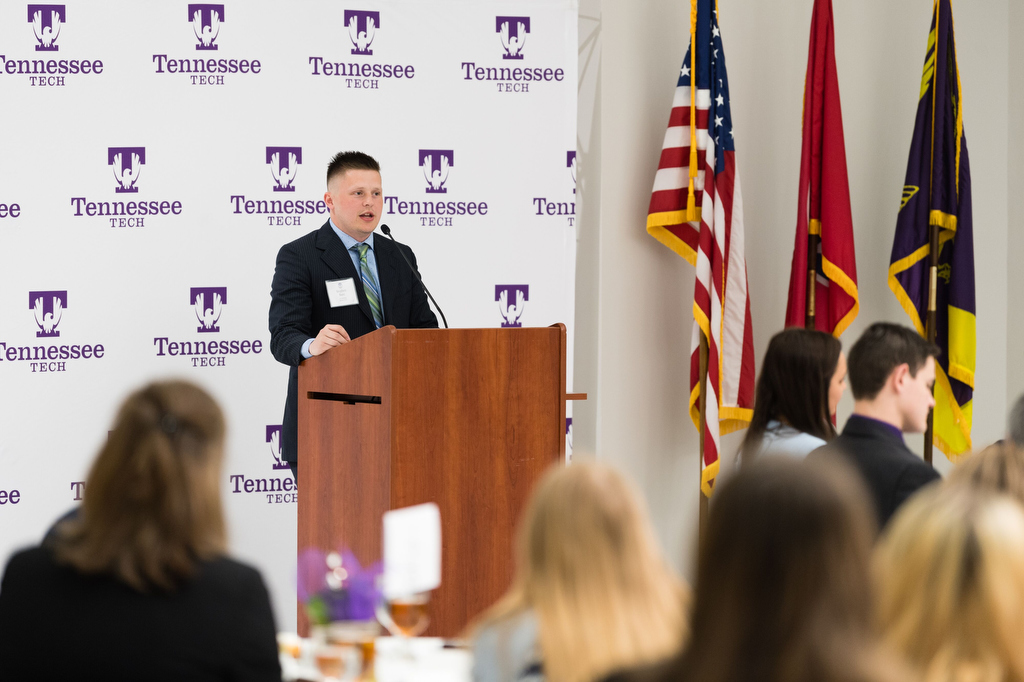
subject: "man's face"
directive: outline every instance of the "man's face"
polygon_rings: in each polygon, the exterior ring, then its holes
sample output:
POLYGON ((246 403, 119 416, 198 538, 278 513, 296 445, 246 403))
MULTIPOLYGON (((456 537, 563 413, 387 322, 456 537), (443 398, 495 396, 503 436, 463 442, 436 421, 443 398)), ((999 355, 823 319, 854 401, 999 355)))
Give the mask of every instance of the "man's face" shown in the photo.
POLYGON ((372 233, 379 223, 382 211, 381 175, 376 171, 368 170, 349 170, 331 179, 324 200, 330 211, 330 215, 335 225, 345 233, 359 241, 363 241, 372 233))
POLYGON ((921 433, 926 431, 929 411, 934 407, 933 387, 936 375, 934 358, 929 357, 914 377, 907 371, 897 378, 898 388, 898 402, 903 422, 902 431, 909 433, 921 433))

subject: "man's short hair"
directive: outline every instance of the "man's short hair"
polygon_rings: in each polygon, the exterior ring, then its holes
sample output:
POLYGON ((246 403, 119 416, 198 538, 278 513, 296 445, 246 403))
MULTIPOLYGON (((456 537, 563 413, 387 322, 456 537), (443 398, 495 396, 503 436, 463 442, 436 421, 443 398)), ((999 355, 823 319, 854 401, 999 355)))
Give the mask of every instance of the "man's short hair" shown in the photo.
POLYGON ((904 363, 908 365, 910 375, 914 377, 929 357, 938 357, 941 351, 936 345, 926 340, 914 330, 897 324, 879 322, 871 325, 854 344, 848 356, 848 375, 853 397, 857 400, 871 400, 877 396, 895 368, 904 363))
POLYGON ((1008 422, 1007 433, 1011 441, 1019 448, 1024 448, 1024 394, 1017 399, 1010 412, 1008 422))
POLYGON ((366 170, 380 172, 380 167, 378 162, 371 156, 362 152, 354 151, 345 151, 335 155, 330 162, 327 168, 326 181, 329 184, 333 177, 341 175, 350 170, 366 170))

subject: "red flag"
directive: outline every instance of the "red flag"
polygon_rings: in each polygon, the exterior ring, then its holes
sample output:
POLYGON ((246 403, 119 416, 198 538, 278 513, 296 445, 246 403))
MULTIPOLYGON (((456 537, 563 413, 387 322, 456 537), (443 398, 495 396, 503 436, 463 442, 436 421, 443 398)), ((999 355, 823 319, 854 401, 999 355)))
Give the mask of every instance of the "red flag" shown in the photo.
POLYGON ((808 261, 808 233, 820 235, 820 246, 813 263, 815 275, 815 328, 839 336, 848 327, 859 311, 855 253, 840 99, 834 51, 832 0, 814 0, 804 98, 802 148, 797 223, 785 326, 805 326, 806 299, 810 268, 808 261))

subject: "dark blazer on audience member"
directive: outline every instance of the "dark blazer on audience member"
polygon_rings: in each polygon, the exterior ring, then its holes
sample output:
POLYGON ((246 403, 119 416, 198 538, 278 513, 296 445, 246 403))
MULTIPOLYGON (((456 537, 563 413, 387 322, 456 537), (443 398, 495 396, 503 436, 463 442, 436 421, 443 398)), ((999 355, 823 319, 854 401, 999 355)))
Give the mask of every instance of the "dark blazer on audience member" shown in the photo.
POLYGON ((872 496, 877 510, 880 530, 886 525, 902 503, 922 487, 941 478, 935 470, 907 448, 902 437, 895 432, 895 428, 873 419, 852 414, 847 422, 842 433, 825 446, 815 451, 811 456, 832 451, 840 452, 859 470, 872 496))
POLYGON ((173 592, 141 594, 109 575, 86 575, 56 562, 50 550, 38 547, 16 553, 9 561, 0 586, 0 681, 90 679, 137 681, 281 680, 275 629, 268 594, 257 570, 226 558, 199 563, 195 578, 173 592))
MULTIPOLYGON (((282 460, 297 462, 297 367, 303 361, 301 347, 307 339, 314 338, 326 324, 338 324, 344 327, 352 340, 376 329, 371 309, 352 258, 328 220, 321 228, 281 247, 278 256, 272 285, 269 318, 272 354, 280 362, 290 366, 281 440, 282 460), (358 305, 331 308, 325 281, 353 278, 358 296, 358 305)), ((385 324, 401 328, 436 328, 439 322, 429 307, 426 294, 399 252, 400 247, 415 268, 416 257, 408 246, 398 244, 376 232, 373 241, 385 324)))

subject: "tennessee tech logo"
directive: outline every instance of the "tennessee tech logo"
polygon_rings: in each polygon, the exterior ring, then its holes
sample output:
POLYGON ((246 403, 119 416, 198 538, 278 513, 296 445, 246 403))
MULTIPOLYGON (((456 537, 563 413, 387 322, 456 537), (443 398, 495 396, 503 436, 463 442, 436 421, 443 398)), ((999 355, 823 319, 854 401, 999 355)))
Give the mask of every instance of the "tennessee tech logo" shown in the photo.
POLYGON ((105 351, 103 344, 79 343, 59 339, 61 332, 57 329, 62 320, 63 312, 68 306, 68 292, 64 290, 28 291, 28 306, 33 315, 37 330, 35 335, 37 340, 30 343, 11 343, 0 338, 0 363, 7 362, 8 365, 19 362, 26 362, 32 373, 66 372, 68 363, 83 359, 100 359, 104 357, 105 351))
MULTIPOLYGON (((259 354, 264 347, 261 339, 233 339, 209 335, 173 340, 168 336, 154 337, 153 344, 156 348, 156 355, 160 357, 166 356, 187 358, 193 368, 204 368, 225 367, 228 358, 240 355, 259 354)), ((219 323, 224 307, 227 303, 227 287, 191 287, 190 292, 190 306, 200 325, 195 330, 200 334, 211 334, 221 332, 219 323)))
POLYGON ((56 43, 62 25, 66 20, 66 5, 53 5, 31 4, 28 7, 28 22, 32 24, 34 33, 38 44, 35 48, 36 51, 58 51, 59 47, 56 43))
POLYGON ((219 32, 220 24, 225 20, 224 4, 188 4, 188 20, 191 24, 198 42, 195 49, 200 51, 213 50, 218 50, 216 42, 219 32))
POLYGON ((522 326, 520 319, 523 313, 525 302, 529 300, 529 285, 495 285, 495 301, 499 303, 499 311, 503 319, 501 328, 517 328, 522 326))
POLYGON ((29 309, 33 311, 36 323, 40 330, 36 332, 36 337, 40 338, 51 337, 59 337, 60 333, 57 329, 62 317, 62 312, 67 306, 67 291, 29 291, 29 309))
POLYGON ((501 62, 494 61, 498 50, 489 51, 492 56, 479 66, 476 61, 461 61, 462 79, 468 81, 493 82, 499 93, 530 93, 532 88, 545 87, 543 83, 560 82, 565 79, 565 70, 562 66, 535 64, 524 66, 526 36, 531 33, 531 18, 527 16, 495 16, 495 31, 499 36, 503 50, 501 62), (518 65, 509 61, 519 61, 518 65))
POLYGON ((567 152, 567 168, 569 168, 573 183, 573 193, 576 194, 577 173, 576 152, 575 150, 567 152))
POLYGON ((138 193, 136 185, 141 171, 141 166, 145 164, 145 157, 146 153, 144 147, 110 147, 108 151, 108 165, 113 166, 113 173, 118 184, 115 191, 119 193, 138 193))
POLYGON ((202 287, 200 288, 191 288, 190 293, 191 301, 197 318, 200 324, 196 332, 205 333, 215 333, 220 331, 218 324, 223 309, 223 305, 227 303, 226 287, 202 287))
POLYGON ((426 193, 447 193, 447 189, 444 185, 448 179, 449 169, 454 166, 454 155, 453 150, 443 150, 419 149, 419 164, 422 168, 427 184, 426 193))
POLYGON ((266 147, 266 163, 270 165, 272 176, 275 182, 274 192, 292 192, 296 190, 293 185, 297 171, 297 166, 302 163, 302 152, 301 147, 266 147))
POLYGON ((522 52, 527 34, 530 33, 530 18, 521 16, 496 16, 496 32, 500 34, 502 44, 504 51, 503 59, 510 60, 520 60, 524 58, 522 52))
POLYGON ((350 10, 345 10, 343 16, 345 24, 348 28, 349 36, 353 46, 350 54, 363 55, 372 55, 373 51, 369 48, 375 36, 376 29, 380 27, 380 13, 376 11, 350 10))
POLYGON ((282 425, 266 425, 266 441, 269 445, 274 461, 272 468, 274 470, 289 470, 289 465, 281 459, 281 439, 282 425))

